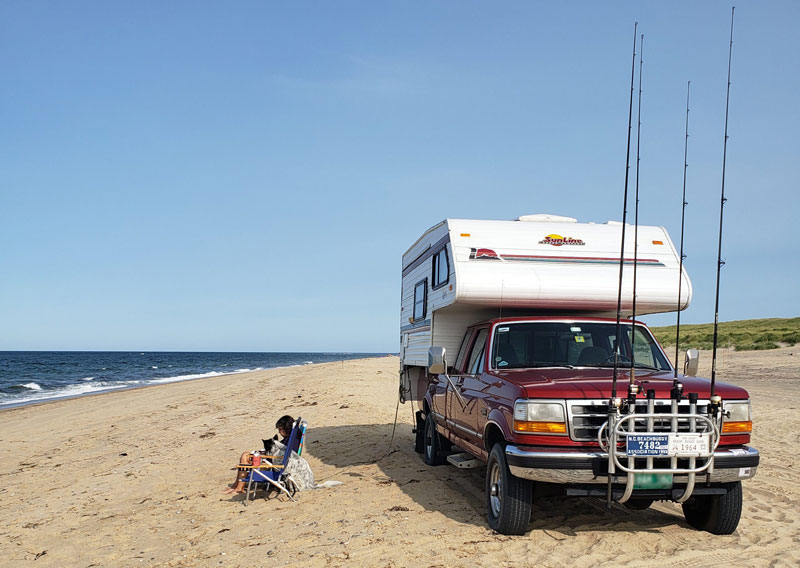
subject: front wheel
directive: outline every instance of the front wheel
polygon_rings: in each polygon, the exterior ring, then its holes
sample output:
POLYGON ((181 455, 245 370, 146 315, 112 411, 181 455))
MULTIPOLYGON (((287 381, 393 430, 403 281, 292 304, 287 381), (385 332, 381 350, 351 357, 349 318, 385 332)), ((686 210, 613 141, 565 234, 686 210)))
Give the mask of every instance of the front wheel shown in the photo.
POLYGON ((706 531, 716 535, 730 535, 736 530, 740 519, 742 508, 742 489, 741 482, 735 482, 724 495, 702 495, 692 497, 682 505, 686 521, 694 528, 706 531))
POLYGON ((489 526, 498 533, 509 535, 521 535, 526 532, 530 519, 532 506, 533 484, 530 480, 521 479, 511 474, 506 461, 504 448, 502 444, 495 444, 489 456, 486 479, 487 515, 489 526))

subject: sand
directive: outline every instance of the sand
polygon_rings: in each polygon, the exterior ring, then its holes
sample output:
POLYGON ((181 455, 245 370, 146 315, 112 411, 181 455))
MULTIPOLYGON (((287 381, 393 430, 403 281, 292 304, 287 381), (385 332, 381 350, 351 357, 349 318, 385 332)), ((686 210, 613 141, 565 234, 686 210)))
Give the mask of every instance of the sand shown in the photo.
MULTIPOLYGON (((658 503, 639 513, 615 505, 610 513, 598 499, 539 499, 535 504, 528 534, 520 537, 500 536, 488 529, 485 519, 484 468, 462 471, 451 466, 427 467, 412 449, 411 405, 401 405, 393 446, 389 446, 395 414, 398 360, 394 357, 305 366, 164 385, 0 411, 0 557, 4 566, 541 566, 706 566, 723 563, 739 566, 800 566, 800 467, 796 458, 800 428, 800 346, 765 352, 721 352, 719 372, 751 392, 756 425, 752 443, 762 454, 758 476, 744 484, 744 514, 735 535, 720 537, 690 529, 676 504, 658 503), (298 494, 298 502, 259 498, 245 505, 241 498, 221 494, 234 475, 232 468, 242 450, 259 448, 261 438, 273 434, 275 420, 285 412, 302 416, 310 423, 305 454, 318 480, 337 479, 344 485, 298 494)), ((700 369, 709 364, 709 354, 704 353, 700 369)))

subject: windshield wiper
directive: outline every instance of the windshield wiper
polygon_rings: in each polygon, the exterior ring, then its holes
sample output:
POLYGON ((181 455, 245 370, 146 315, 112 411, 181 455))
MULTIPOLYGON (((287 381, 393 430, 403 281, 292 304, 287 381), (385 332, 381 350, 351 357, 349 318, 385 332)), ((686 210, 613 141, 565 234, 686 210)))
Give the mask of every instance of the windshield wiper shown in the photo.
POLYGON ((653 366, 642 363, 635 363, 634 366, 636 368, 641 368, 650 370, 659 371, 666 370, 664 369, 658 368, 653 366))
POLYGON ((515 369, 538 368, 565 368, 572 369, 575 367, 569 364, 547 363, 533 363, 531 364, 523 364, 511 366, 506 366, 499 369, 500 370, 515 369))
MULTIPOLYGON (((611 363, 599 363, 595 364, 585 364, 580 366, 584 367, 599 368, 613 368, 615 364, 611 363)), ((665 370, 659 368, 641 363, 634 363, 634 368, 641 369, 645 369, 649 370, 660 371, 665 370)), ((617 368, 622 370, 630 368, 630 362, 626 362, 617 365, 617 368)))

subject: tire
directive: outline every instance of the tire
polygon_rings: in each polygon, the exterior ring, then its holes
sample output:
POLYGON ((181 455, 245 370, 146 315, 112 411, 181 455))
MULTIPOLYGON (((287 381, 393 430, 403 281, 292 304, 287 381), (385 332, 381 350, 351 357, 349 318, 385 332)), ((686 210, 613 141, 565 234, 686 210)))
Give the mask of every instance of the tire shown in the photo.
POLYGON ((431 412, 429 412, 426 418, 423 440, 423 458, 426 464, 430 466, 437 466, 443 464, 444 460, 441 456, 442 447, 440 434, 436 430, 435 423, 431 412))
POLYGON ((507 464, 503 445, 498 443, 493 447, 488 459, 486 478, 487 519, 490 527, 498 533, 508 535, 521 535, 526 532, 530 519, 532 507, 533 485, 532 481, 516 477, 511 474, 507 464))
POLYGON ((706 531, 716 535, 730 535, 736 530, 741 516, 742 506, 742 492, 741 481, 730 485, 726 494, 718 495, 694 496, 682 505, 683 510, 686 521, 694 528, 706 531))
POLYGON ((416 428, 414 449, 416 453, 424 454, 425 442, 425 421, 422 420, 420 414, 422 413, 418 411, 415 417, 415 430, 416 428))
POLYGON ((636 510, 636 511, 648 509, 654 501, 653 499, 642 498, 640 499, 630 499, 623 504, 627 508, 630 510, 636 510))

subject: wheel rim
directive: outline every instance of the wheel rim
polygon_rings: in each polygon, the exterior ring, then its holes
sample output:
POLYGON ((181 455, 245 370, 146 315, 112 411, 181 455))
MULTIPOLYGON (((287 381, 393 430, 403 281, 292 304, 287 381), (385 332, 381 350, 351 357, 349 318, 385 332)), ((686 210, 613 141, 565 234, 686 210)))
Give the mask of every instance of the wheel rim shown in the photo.
POLYGON ((502 505, 502 482, 499 465, 495 462, 491 466, 489 477, 489 500, 491 512, 494 517, 499 517, 502 505))

